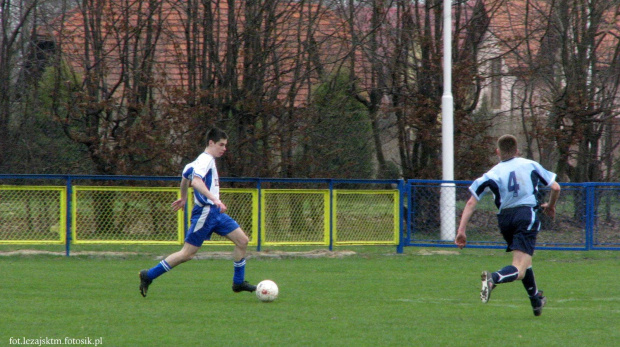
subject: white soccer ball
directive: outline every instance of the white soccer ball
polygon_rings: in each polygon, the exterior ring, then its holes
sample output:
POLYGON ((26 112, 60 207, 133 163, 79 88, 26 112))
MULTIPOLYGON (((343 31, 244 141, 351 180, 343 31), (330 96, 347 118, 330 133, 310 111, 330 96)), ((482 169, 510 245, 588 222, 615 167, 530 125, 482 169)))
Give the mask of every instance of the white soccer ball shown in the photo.
POLYGON ((277 284, 271 280, 264 280, 257 284, 256 294, 258 299, 264 302, 270 302, 275 300, 278 296, 279 290, 277 284))

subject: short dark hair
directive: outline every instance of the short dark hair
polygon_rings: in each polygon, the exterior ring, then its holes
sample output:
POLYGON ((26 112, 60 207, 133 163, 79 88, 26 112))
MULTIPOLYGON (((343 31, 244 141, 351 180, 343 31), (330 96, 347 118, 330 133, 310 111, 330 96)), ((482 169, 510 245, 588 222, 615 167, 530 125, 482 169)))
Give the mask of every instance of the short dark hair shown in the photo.
POLYGON ((228 139, 228 137, 226 133, 222 130, 216 127, 210 129, 207 134, 207 143, 208 145, 209 141, 213 141, 215 143, 223 139, 228 139))
POLYGON ((517 155, 517 140, 515 136, 508 134, 502 136, 498 139, 497 144, 498 148, 502 157, 509 157, 517 155))

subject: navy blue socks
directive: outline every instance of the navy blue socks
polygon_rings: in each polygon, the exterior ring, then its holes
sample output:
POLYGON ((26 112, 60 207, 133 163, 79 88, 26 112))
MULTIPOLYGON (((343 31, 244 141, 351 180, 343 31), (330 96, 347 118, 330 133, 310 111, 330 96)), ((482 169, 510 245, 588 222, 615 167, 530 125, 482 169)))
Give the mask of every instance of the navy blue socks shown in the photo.
POLYGON ((517 268, 513 264, 505 267, 498 271, 492 273, 493 283, 495 284, 508 283, 514 281, 518 278, 519 272, 517 268))
POLYGON ((528 296, 532 297, 536 295, 538 292, 537 286, 535 280, 534 273, 532 267, 529 267, 526 271, 524 276, 522 280, 523 285, 526 290, 528 294, 528 296))

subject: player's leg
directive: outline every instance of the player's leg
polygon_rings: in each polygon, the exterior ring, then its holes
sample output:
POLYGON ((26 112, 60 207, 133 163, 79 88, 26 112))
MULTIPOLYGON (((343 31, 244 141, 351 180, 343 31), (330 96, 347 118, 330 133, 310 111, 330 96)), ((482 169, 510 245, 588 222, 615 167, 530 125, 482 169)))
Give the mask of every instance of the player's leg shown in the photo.
POLYGON ((191 222, 190 227, 187 233, 184 245, 180 251, 171 254, 151 269, 140 271, 140 291, 144 298, 152 281, 170 270, 176 266, 193 258, 205 240, 210 239, 210 223, 214 217, 209 206, 203 207, 199 206, 195 206, 192 212, 191 222))
MULTIPOLYGON (((491 292, 495 288, 497 284, 510 282, 515 280, 518 274, 518 269, 511 265, 509 265, 495 272, 483 271, 481 275, 482 286, 481 287, 480 296, 482 303, 487 303, 490 299, 491 292)), ((511 251, 515 228, 510 224, 513 219, 513 213, 509 210, 508 212, 504 212, 498 215, 498 219, 500 231, 507 244, 507 251, 511 251)))
POLYGON ((233 258, 235 262, 239 262, 245 258, 247 251, 247 246, 249 242, 249 238, 247 236, 240 227, 239 227, 224 236, 232 241, 235 245, 233 252, 233 258))
MULTIPOLYGON (((482 284, 480 295, 481 300, 484 304, 489 301, 492 290, 499 284, 512 282, 518 277, 519 271, 514 265, 509 265, 495 272, 483 271, 481 276, 482 284)), ((509 209, 501 212, 498 216, 498 225, 501 233, 507 245, 506 251, 508 252, 513 251, 513 241, 518 229, 515 225, 515 220, 518 212, 514 209, 509 209)))
POLYGON ((200 247, 191 244, 186 242, 181 250, 172 254, 171 254, 162 261, 168 264, 169 270, 180 264, 190 260, 195 256, 200 247))
POLYGON ((149 285, 157 278, 170 270, 176 266, 193 258, 199 248, 186 242, 181 250, 170 255, 153 267, 147 270, 140 271, 140 291, 143 297, 146 297, 149 285))
POLYGON ((526 273, 527 269, 532 266, 532 256, 520 250, 513 250, 513 256, 512 267, 517 270, 517 277, 513 280, 519 280, 523 279, 526 273))
POLYGON ((153 280, 157 278, 165 273, 169 271, 176 266, 193 258, 199 248, 186 242, 181 250, 170 255, 160 262, 155 266, 147 271, 148 279, 153 280))
POLYGON ((529 297, 533 297, 537 295, 538 294, 538 290, 537 285, 535 279, 534 272, 531 266, 529 267, 528 267, 522 280, 523 285, 529 297))
POLYGON ((537 287, 533 270, 531 265, 526 271, 524 276, 522 280, 523 285, 527 293, 530 300, 534 315, 539 317, 542 313, 542 310, 546 303, 546 298, 543 294, 542 290, 539 291, 537 287))
POLYGON ((532 268, 532 259, 535 248, 535 244, 540 224, 536 218, 531 227, 515 236, 513 256, 513 264, 519 271, 518 279, 521 280, 530 300, 533 311, 535 316, 541 316, 542 310, 546 303, 546 297, 544 297, 542 291, 538 290, 535 279, 534 272, 532 268))
POLYGON ((532 258, 529 254, 521 255, 515 254, 514 263, 523 275, 521 279, 524 287, 528 295, 535 316, 539 316, 542 314, 542 310, 546 303, 546 298, 543 294, 543 291, 539 291, 535 279, 534 271, 532 267, 532 258), (525 267, 525 271, 521 270, 525 267))
POLYGON ((513 264, 506 266, 499 270, 494 272, 483 271, 481 277, 482 281, 481 298, 482 303, 487 303, 490 298, 491 291, 499 284, 505 283, 509 283, 514 281, 518 279, 519 273, 519 269, 515 265, 513 258, 513 264))
POLYGON ((510 235, 506 232, 504 236, 513 255, 512 265, 508 265, 497 271, 491 273, 486 271, 482 272, 482 279, 481 300, 484 304, 489 300, 491 291, 499 284, 508 283, 521 279, 525 276, 526 270, 532 265, 532 257, 533 256, 519 249, 530 249, 522 247, 524 238, 522 234, 510 235))
POLYGON ((233 286, 233 291, 236 292, 247 291, 252 292, 256 290, 256 287, 245 281, 245 270, 246 262, 245 258, 247 251, 247 247, 249 240, 247 236, 239 226, 234 230, 224 236, 230 239, 235 245, 233 252, 234 265, 233 286))
POLYGON ((513 261, 512 265, 517 268, 519 273, 517 279, 521 280, 530 300, 533 311, 535 316, 540 316, 546 303, 546 299, 543 295, 542 291, 539 291, 536 284, 534 273, 532 266, 532 258, 534 253, 537 236, 540 227, 540 223, 535 213, 532 211, 529 220, 532 220, 525 228, 526 220, 522 223, 520 232, 514 236, 512 247, 513 251, 513 261))
POLYGON ((521 255, 515 254, 514 263, 523 275, 521 279, 524 287, 528 295, 535 316, 539 316, 542 314, 542 310, 546 303, 546 297, 543 296, 543 292, 538 290, 535 279, 534 272, 532 268, 532 258, 529 254, 521 255))
POLYGON ((507 244, 507 251, 513 253, 512 263, 495 272, 489 274, 493 287, 498 284, 507 283, 522 279, 525 275, 527 268, 531 267, 534 248, 538 231, 539 223, 532 208, 525 207, 521 208, 511 209, 501 213, 498 217, 499 225, 501 233, 507 244))

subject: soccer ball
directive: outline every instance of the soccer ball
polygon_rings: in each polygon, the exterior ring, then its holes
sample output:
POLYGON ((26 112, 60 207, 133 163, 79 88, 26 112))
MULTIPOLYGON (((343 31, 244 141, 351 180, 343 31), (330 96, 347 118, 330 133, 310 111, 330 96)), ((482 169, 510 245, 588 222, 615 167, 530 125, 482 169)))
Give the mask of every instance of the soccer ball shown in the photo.
POLYGON ((258 299, 264 302, 270 302, 275 300, 278 296, 279 291, 276 283, 271 280, 264 280, 257 284, 256 294, 258 299))

